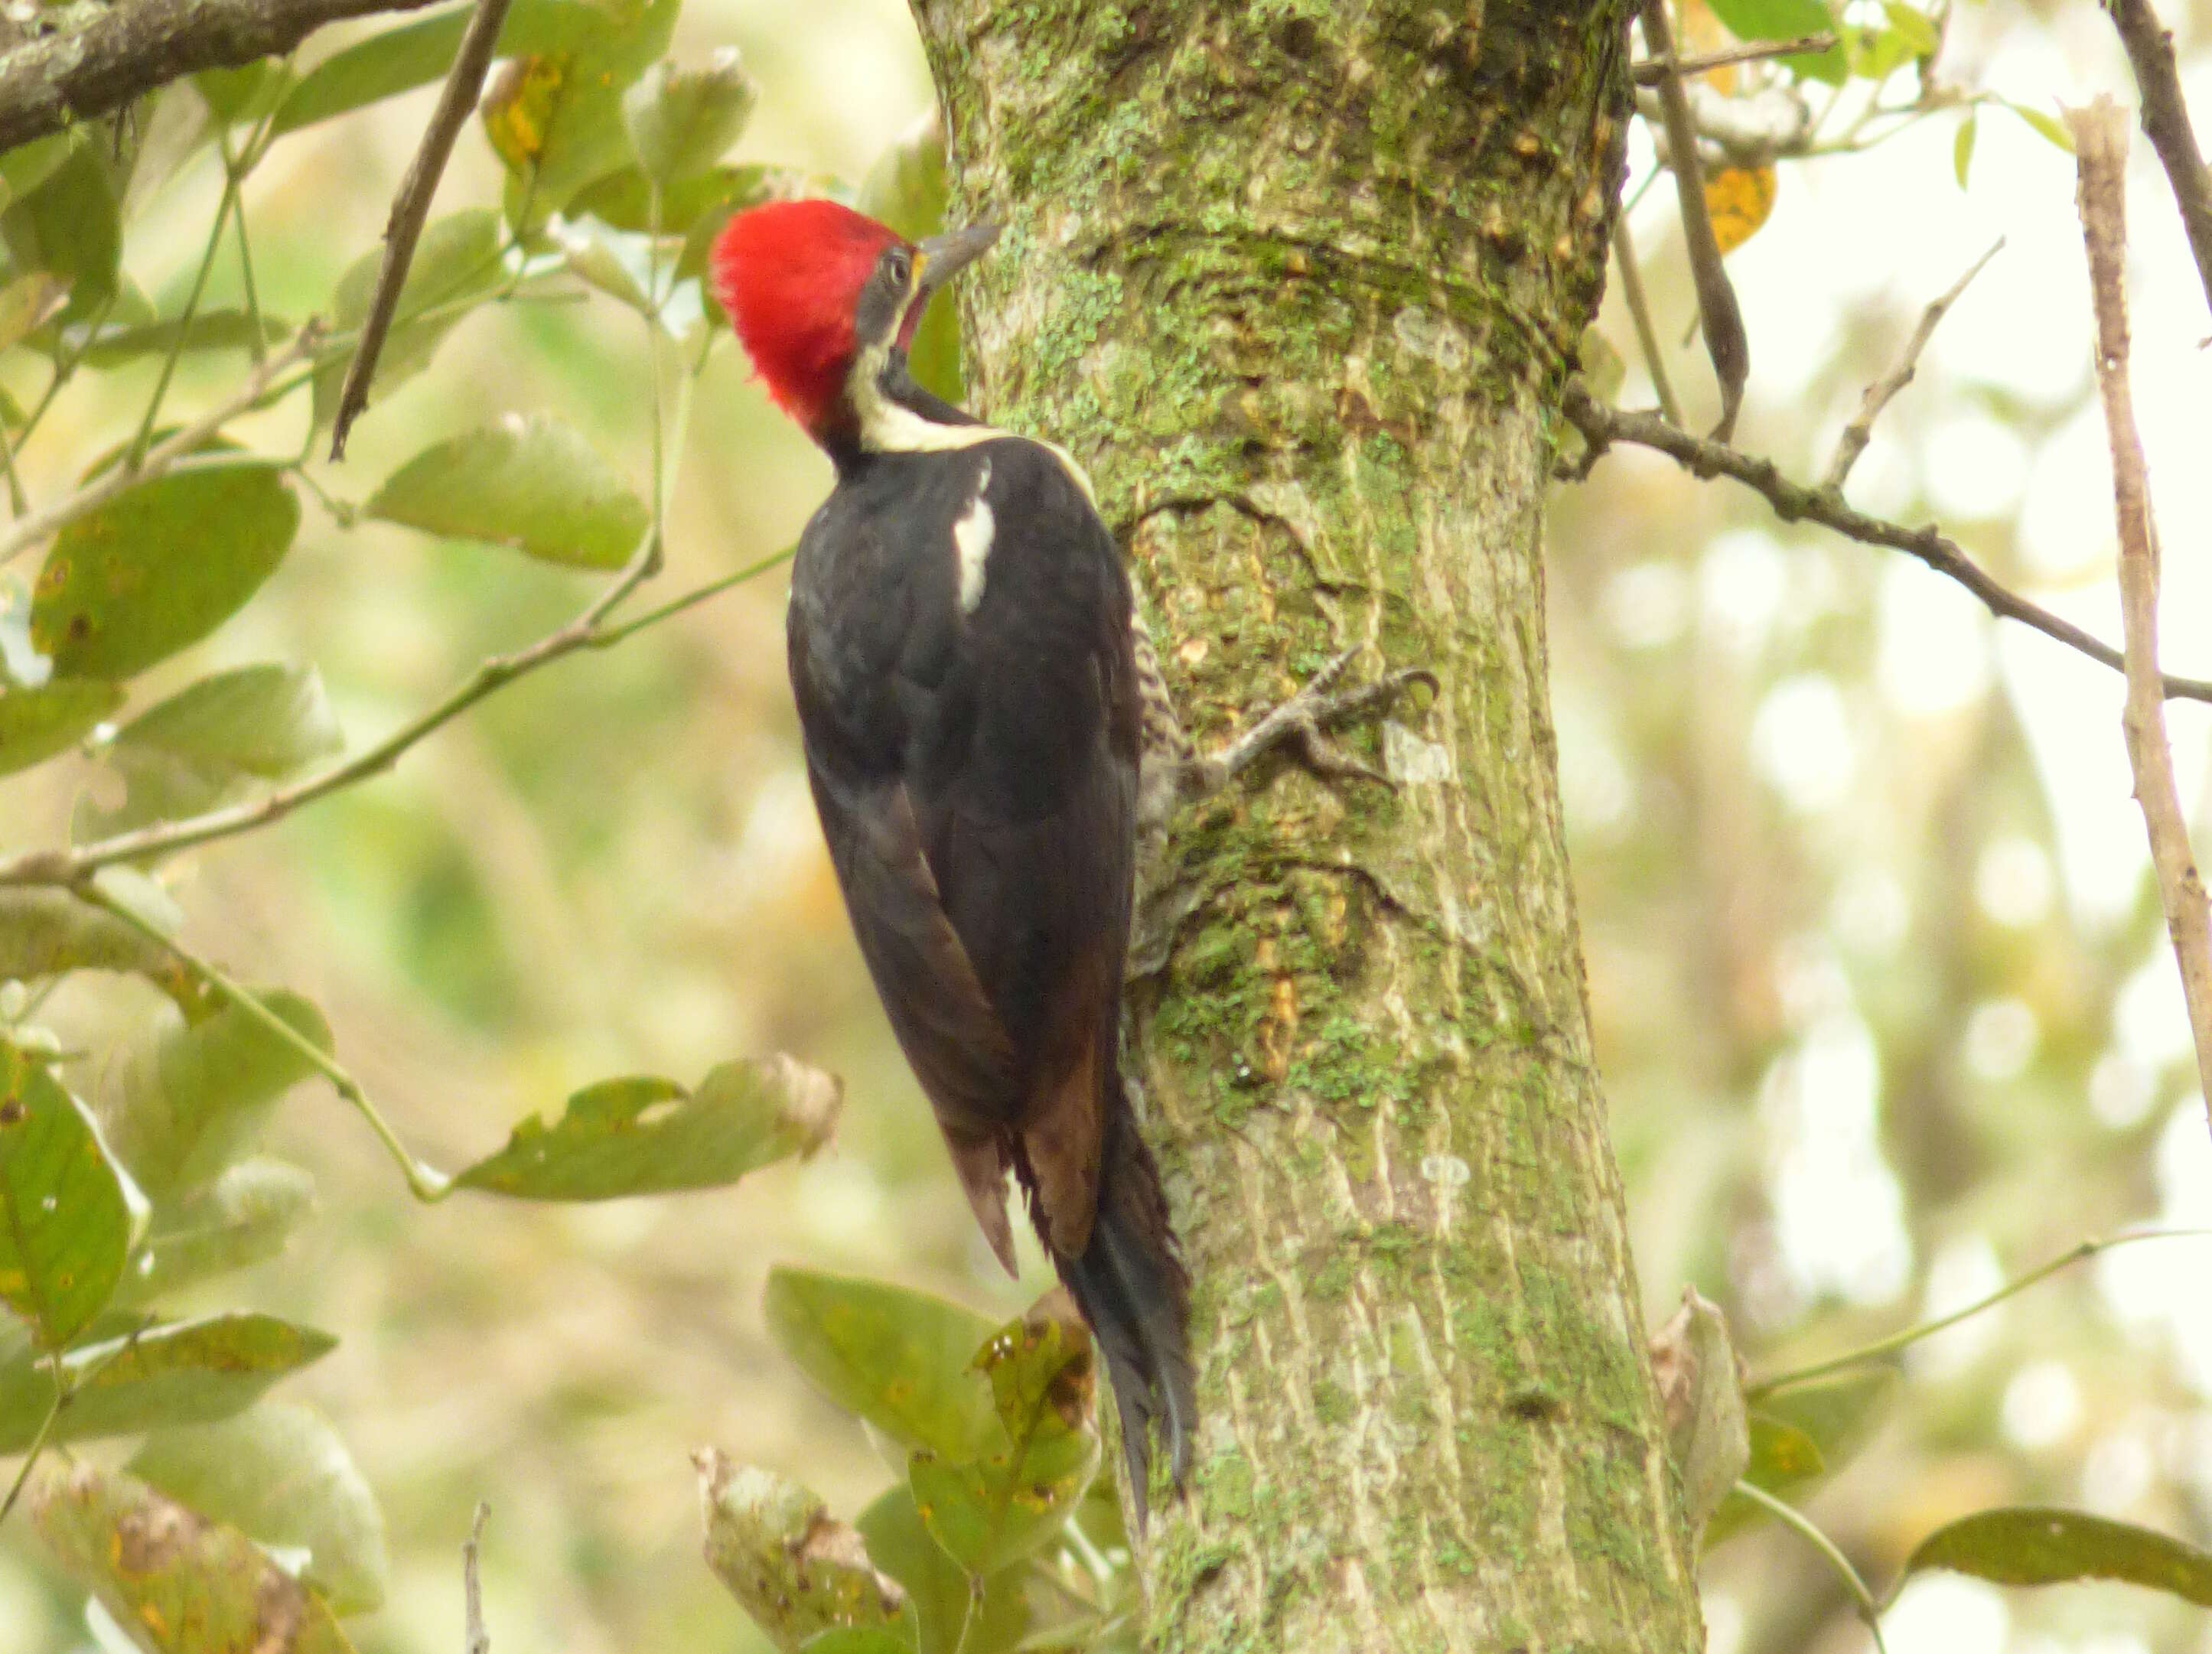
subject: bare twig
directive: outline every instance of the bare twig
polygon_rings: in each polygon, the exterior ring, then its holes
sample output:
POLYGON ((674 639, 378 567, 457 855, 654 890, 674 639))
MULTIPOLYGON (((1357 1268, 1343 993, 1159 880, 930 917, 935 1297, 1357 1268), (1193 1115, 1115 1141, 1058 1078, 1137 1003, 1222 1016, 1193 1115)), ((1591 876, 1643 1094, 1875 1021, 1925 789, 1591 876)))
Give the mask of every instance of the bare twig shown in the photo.
POLYGON ((2208 304, 2212 304, 2212 173, 2199 147, 2180 88, 2171 33, 2163 27, 2148 0, 2104 0, 2135 71, 2142 102, 2142 124, 2167 173, 2206 294, 2208 304))
POLYGON ((130 488, 163 474, 180 459, 192 453, 228 421, 252 407, 280 373, 313 352, 325 337, 320 322, 310 319, 284 350, 258 366, 225 403, 150 448, 135 469, 119 462, 95 476, 67 497, 15 522, 0 541, 0 565, 47 538, 130 488))
POLYGON ((1832 51, 1838 41, 1834 33, 1820 33, 1786 41, 1760 41, 1738 45, 1716 52, 1668 61, 1649 58, 1632 64, 1632 74, 1638 85, 1657 85, 1666 79, 1670 70, 1687 77, 1738 64, 1802 54, 1816 55, 1832 51))
POLYGON ((1735 1491, 1786 1525, 1813 1546, 1821 1555, 1844 1585, 1875 1643, 1877 1654, 1887 1654, 1881 1626, 1881 1607, 1860 1575, 1842 1551, 1817 1525, 1794 1507, 1746 1479, 1736 1482, 1735 1491))
POLYGON ((480 1558, 482 1541, 489 1514, 489 1504, 478 1501, 469 1536, 463 1545, 465 1600, 465 1654, 489 1654, 490 1640, 483 1621, 480 1573, 480 1558))
MULTIPOLYGON (((56 28, 0 54, 0 151, 110 112, 161 85, 205 69, 237 66, 288 52, 311 33, 330 22, 379 13, 416 9, 434 0, 133 0, 131 4, 69 9, 85 19, 81 27, 56 28)), ((46 15, 58 18, 70 14, 54 7, 46 15)))
MULTIPOLYGON (((1654 413, 1613 410, 1600 404, 1579 386, 1569 386, 1563 410, 1590 443, 1594 457, 1617 441, 1656 449, 1702 478, 1724 475, 1759 494, 1784 522, 1813 521, 1859 542, 1905 552, 1966 587, 2001 618, 2014 619, 2112 669, 2123 669, 2121 652, 2004 587, 1971 561, 1958 544, 1931 525, 1916 530, 1858 511, 1833 493, 1807 488, 1784 477, 1771 461, 1676 429, 1654 413)), ((2158 680, 2166 698, 2212 702, 2212 681, 2164 675, 2158 680)))
POLYGON ((459 133, 477 103, 511 0, 479 0, 420 146, 395 198, 386 231, 384 256, 376 288, 357 349, 344 380, 333 422, 331 459, 342 460, 351 423, 367 406, 369 386, 440 179, 459 133))
POLYGON ((2126 307, 2124 186, 2128 131, 2124 113, 2109 98, 2100 97, 2090 106, 2067 114, 2077 152, 2078 202, 2090 271, 2098 337, 2097 371, 2112 460, 2127 689, 2124 727, 2137 799, 2144 817, 2169 933, 2178 962, 2208 1107, 2212 1107, 2212 909, 2191 848, 2166 728, 2157 659, 2159 552, 2142 452, 2133 410, 2129 374, 2130 337, 2126 307))
POLYGON ((610 648, 634 634, 788 561, 788 549, 719 579, 630 621, 604 624, 607 608, 633 581, 629 570, 599 594, 573 621, 519 651, 486 660, 434 706, 361 753, 252 800, 83 844, 27 852, 0 860, 0 885, 80 884, 100 867, 171 853, 270 824, 305 805, 394 767, 406 751, 473 705, 522 677, 579 650, 610 648))
MULTIPOLYGON (((1740 309, 1724 267, 1705 198, 1694 125, 1679 70, 1662 75, 1658 93, 1705 335, 1720 388, 1723 411, 1712 434, 1717 440, 1727 441, 1733 434, 1748 373, 1748 345, 1740 309)), ((1644 0, 1640 15, 1647 52, 1663 65, 1674 58, 1665 0, 1644 0)))
POLYGON ((1873 424, 1892 398, 1910 384, 1915 375, 1917 362, 1932 337, 1934 331, 1971 282, 2005 245, 2002 236, 1947 292, 1929 304, 1894 369, 1867 388, 1858 411, 1841 435, 1822 486, 1828 490, 1839 490, 1869 441, 1873 424))
POLYGON ((1616 261, 1620 271, 1622 289, 1662 411, 1670 423, 1683 425, 1681 412, 1663 362, 1663 348, 1654 325, 1632 236, 1626 210, 1623 210, 1616 219, 1614 235, 1616 261))

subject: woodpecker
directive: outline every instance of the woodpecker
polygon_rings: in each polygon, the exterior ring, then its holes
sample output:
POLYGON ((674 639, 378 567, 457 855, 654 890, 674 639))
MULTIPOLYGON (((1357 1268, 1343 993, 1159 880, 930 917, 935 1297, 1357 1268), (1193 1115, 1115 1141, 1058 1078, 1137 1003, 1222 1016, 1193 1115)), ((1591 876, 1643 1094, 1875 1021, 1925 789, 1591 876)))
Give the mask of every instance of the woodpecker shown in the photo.
POLYGON ((769 393, 833 461, 835 488, 802 532, 787 613, 788 660, 812 794, 860 949, 891 1026, 932 1106, 975 1217, 1002 1265, 1016 1268, 1006 1198, 1010 1171, 1025 1195, 1032 1223, 1103 1351, 1120 1414, 1132 1497, 1143 1520, 1153 1426, 1178 1488, 1189 1470, 1195 1408, 1188 1340, 1188 1289, 1153 1156, 1138 1131, 1119 1061, 1121 994, 1130 927, 1145 741, 1179 739, 1119 551, 1079 465, 1056 444, 994 429, 916 385, 907 352, 930 298, 998 238, 988 222, 916 243, 831 201, 798 199, 736 215, 712 249, 713 287, 769 393))

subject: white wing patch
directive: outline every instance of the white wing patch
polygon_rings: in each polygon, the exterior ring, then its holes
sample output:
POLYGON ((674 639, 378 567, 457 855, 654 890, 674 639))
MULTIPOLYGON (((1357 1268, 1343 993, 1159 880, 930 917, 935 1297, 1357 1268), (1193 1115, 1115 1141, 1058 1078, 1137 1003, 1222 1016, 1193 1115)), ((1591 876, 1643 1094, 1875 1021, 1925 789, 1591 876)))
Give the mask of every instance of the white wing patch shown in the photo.
POLYGON ((952 534, 957 558, 959 603, 963 614, 973 614, 983 596, 987 575, 987 562, 995 533, 994 514, 987 498, 992 468, 987 459, 981 467, 975 496, 968 509, 954 522, 952 534))

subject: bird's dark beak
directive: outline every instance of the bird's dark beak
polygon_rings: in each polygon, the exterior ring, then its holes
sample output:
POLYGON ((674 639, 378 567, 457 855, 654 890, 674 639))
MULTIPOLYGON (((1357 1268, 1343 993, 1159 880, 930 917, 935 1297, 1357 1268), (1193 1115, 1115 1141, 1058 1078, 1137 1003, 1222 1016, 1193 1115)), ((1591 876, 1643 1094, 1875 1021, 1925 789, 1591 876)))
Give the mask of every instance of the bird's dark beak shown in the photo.
POLYGON ((917 307, 995 243, 1004 226, 997 221, 988 220, 924 240, 917 247, 915 297, 917 307))

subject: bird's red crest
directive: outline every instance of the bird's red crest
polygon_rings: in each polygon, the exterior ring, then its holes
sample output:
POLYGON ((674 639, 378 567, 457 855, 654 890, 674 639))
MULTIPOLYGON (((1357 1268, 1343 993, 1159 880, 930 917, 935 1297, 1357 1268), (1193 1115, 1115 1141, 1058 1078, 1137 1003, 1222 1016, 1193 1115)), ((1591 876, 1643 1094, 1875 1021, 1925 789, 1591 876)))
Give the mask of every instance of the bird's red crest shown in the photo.
POLYGON ((811 434, 820 436, 835 413, 855 350, 854 316, 858 296, 884 250, 902 240, 887 227, 830 200, 809 199, 771 204, 736 215, 717 237, 711 258, 712 288, 773 399, 811 434))

